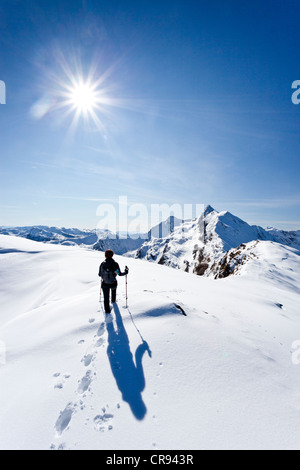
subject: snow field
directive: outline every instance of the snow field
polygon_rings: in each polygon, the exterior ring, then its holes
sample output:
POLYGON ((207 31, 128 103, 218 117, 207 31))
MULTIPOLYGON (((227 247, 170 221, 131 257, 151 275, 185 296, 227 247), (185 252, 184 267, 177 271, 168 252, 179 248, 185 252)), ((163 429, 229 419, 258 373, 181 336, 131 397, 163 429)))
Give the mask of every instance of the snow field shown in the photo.
POLYGON ((299 331, 299 257, 292 249, 270 242, 262 242, 252 248, 257 256, 245 266, 239 275, 216 281, 140 260, 116 257, 122 268, 127 264, 130 270, 128 278, 129 310, 125 309, 125 278, 119 278, 118 299, 111 315, 106 317, 99 302, 99 282, 96 272, 104 254, 78 248, 47 245, 13 237, 0 236, 1 283, 0 288, 0 339, 6 346, 6 364, 0 366, 0 403, 0 448, 5 449, 231 449, 299 449, 300 435, 300 369, 291 362, 291 346, 299 331), (184 309, 185 317, 176 305, 184 309))

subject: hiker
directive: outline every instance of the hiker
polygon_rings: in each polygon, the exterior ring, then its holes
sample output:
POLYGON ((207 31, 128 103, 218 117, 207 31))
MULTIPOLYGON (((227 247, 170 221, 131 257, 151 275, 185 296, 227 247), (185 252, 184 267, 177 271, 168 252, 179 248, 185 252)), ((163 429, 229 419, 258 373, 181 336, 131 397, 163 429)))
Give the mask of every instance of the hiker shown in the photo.
POLYGON ((113 259, 114 253, 112 250, 105 250, 105 256, 106 260, 101 263, 99 270, 99 276, 102 280, 101 287, 103 292, 104 298, 104 305, 106 314, 111 312, 110 305, 110 289, 111 291, 111 299, 112 303, 116 303, 116 293, 118 284, 116 279, 117 275, 124 276, 128 274, 129 270, 126 265, 125 270, 123 273, 120 270, 119 264, 113 259))

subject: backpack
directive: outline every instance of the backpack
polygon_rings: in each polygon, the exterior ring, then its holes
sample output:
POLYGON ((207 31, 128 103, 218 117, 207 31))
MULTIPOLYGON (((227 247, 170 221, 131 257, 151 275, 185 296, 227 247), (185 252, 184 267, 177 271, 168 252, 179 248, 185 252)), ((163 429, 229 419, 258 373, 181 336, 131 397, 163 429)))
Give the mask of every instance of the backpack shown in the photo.
POLYGON ((101 275, 102 281, 106 284, 113 284, 116 282, 115 271, 116 267, 115 263, 111 263, 103 262, 101 266, 101 275))

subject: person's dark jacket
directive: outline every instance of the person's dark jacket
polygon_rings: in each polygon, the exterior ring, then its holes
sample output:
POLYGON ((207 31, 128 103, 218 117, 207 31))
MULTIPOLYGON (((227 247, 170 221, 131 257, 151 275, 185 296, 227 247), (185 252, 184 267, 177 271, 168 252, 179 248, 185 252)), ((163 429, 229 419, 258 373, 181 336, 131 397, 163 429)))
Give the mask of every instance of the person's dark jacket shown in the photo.
POLYGON ((124 276, 128 274, 128 268, 126 267, 124 272, 121 272, 119 265, 114 259, 110 258, 102 262, 99 268, 99 274, 98 274, 102 279, 102 286, 113 287, 117 287, 117 275, 122 276, 124 276), (105 282, 107 269, 111 274, 109 282, 105 282))

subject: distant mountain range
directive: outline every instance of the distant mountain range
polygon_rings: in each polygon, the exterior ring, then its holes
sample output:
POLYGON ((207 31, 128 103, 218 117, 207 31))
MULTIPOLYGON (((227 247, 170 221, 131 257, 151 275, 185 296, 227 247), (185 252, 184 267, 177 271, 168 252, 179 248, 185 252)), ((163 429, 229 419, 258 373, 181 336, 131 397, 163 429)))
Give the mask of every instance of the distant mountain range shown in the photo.
POLYGON ((279 243, 300 250, 300 231, 286 231, 269 228, 265 229, 259 226, 249 224, 227 211, 219 212, 208 205, 201 216, 193 220, 183 221, 172 216, 165 221, 154 227, 145 235, 133 238, 116 235, 109 231, 83 230, 41 226, 15 227, 0 227, 0 234, 11 235, 48 243, 80 246, 91 249, 103 251, 110 248, 117 254, 124 255, 147 260, 200 275, 216 277, 225 277, 235 272, 235 264, 233 260, 246 259, 240 252, 247 253, 247 243, 264 240, 279 243))
MULTIPOLYGON (((66 245, 86 245, 90 246, 94 244, 98 241, 96 230, 82 230, 74 228, 61 228, 45 226, 25 226, 21 227, 0 227, 0 233, 6 235, 12 235, 21 237, 36 241, 66 245)), ((103 232, 103 237, 105 237, 105 232, 103 232)))
POLYGON ((80 246, 97 250, 104 251, 107 249, 113 249, 115 253, 121 255, 129 251, 136 250, 144 240, 132 238, 117 235, 108 230, 94 230, 71 228, 63 228, 43 226, 26 226, 22 227, 0 227, 0 234, 16 236, 21 237, 35 241, 54 244, 59 244, 69 246, 80 246))

